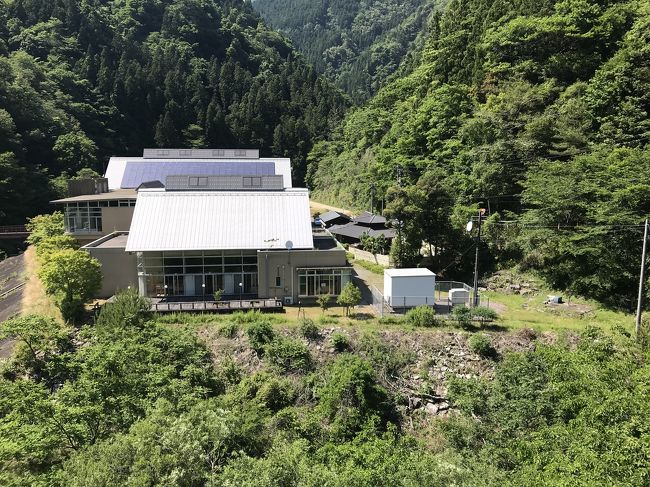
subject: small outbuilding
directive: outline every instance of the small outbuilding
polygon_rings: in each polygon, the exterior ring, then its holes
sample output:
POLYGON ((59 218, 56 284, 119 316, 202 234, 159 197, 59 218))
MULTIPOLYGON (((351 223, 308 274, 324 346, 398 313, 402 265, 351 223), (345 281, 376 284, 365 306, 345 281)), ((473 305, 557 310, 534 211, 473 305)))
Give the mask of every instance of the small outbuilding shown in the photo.
POLYGON ((423 305, 429 305, 433 306, 435 303, 435 281, 436 275, 428 269, 424 268, 408 268, 404 269, 386 269, 384 272, 384 299, 392 308, 408 308, 423 305))

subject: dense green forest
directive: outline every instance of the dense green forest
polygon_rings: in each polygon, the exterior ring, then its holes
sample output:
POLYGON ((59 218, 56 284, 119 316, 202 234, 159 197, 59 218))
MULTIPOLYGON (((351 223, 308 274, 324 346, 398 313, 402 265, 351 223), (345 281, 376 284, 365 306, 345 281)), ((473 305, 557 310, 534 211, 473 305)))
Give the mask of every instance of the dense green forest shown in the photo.
POLYGON ((283 37, 265 26, 248 3, 236 0, 141 0, 127 1, 67 0, 3 0, 0 4, 0 223, 23 223, 25 218, 47 210, 47 201, 52 195, 47 181, 65 171, 71 173, 88 166, 101 172, 110 155, 136 154, 150 146, 259 147, 265 155, 292 156, 297 183, 303 179, 306 156, 314 142, 331 131, 348 106, 343 94, 299 59, 283 37))
POLYGON ((422 240, 433 257, 433 268, 444 276, 465 277, 471 262, 462 255, 473 246, 464 226, 479 206, 487 209, 486 246, 483 250, 483 271, 514 264, 543 273, 553 286, 629 310, 634 305, 642 238, 640 225, 650 212, 650 117, 650 4, 646 1, 551 1, 485 2, 478 0, 452 0, 442 15, 436 15, 419 65, 408 75, 392 81, 364 106, 350 112, 328 141, 317 144, 310 155, 309 180, 317 199, 367 209, 373 193, 377 210, 385 203, 387 214, 400 223, 401 238, 394 253, 400 264, 414 264, 422 240))
POLYGON ((358 103, 365 101, 378 90, 383 83, 402 66, 405 70, 414 63, 420 52, 421 44, 426 35, 434 8, 445 3, 428 0, 373 0, 365 2, 358 2, 343 0, 255 0, 252 5, 275 28, 285 33, 313 66, 343 89, 358 103))
POLYGON ((41 316, 26 316, 0 325, 0 332, 21 340, 15 358, 2 366, 0 380, 0 484, 16 486, 267 486, 498 486, 616 485, 643 486, 650 480, 650 404, 647 400, 650 384, 647 353, 622 333, 606 334, 592 328, 570 340, 549 345, 530 331, 515 341, 530 345, 524 350, 481 356, 467 350, 463 359, 492 372, 468 377, 428 378, 418 392, 399 388, 416 370, 421 377, 442 358, 437 351, 426 352, 418 369, 415 351, 404 341, 386 341, 387 333, 355 333, 353 327, 330 337, 309 320, 287 330, 278 326, 276 317, 239 313, 226 318, 206 315, 150 319, 147 303, 133 293, 125 293, 104 308, 95 324, 76 331, 41 316), (449 392, 434 410, 452 408, 454 413, 432 416, 421 407, 413 409, 412 395, 433 398, 444 383, 449 392), (212 352, 196 331, 211 339, 212 352))

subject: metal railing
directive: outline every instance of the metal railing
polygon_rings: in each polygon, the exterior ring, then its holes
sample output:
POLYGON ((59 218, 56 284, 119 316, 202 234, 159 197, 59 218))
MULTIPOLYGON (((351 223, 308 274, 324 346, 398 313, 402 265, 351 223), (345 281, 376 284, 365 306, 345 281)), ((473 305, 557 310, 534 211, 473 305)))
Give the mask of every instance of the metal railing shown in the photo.
POLYGON ((222 301, 194 301, 182 302, 178 301, 164 302, 153 302, 150 309, 155 312, 208 311, 222 311, 239 310, 262 309, 283 309, 283 304, 281 299, 243 299, 242 300, 222 301))
POLYGON ((0 234, 11 234, 16 233, 20 234, 29 233, 27 230, 25 225, 7 225, 5 226, 0 226, 0 234))

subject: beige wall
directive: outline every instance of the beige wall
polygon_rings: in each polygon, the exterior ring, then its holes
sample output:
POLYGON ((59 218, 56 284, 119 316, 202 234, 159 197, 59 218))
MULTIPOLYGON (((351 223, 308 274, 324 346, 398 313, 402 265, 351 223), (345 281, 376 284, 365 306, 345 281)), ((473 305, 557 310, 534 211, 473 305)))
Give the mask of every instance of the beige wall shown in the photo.
POLYGON ((346 265, 345 249, 337 248, 329 250, 259 251, 258 256, 258 293, 260 298, 283 298, 287 296, 293 296, 294 302, 298 300, 299 288, 298 268, 319 267, 341 267, 346 265), (282 287, 275 287, 276 277, 279 273, 282 281, 282 287))
POLYGON ((129 231, 135 207, 102 207, 102 222, 103 234, 106 235, 116 231, 129 231))
POLYGON ((102 265, 102 287, 98 297, 101 298, 106 298, 110 297, 120 290, 125 289, 129 286, 138 290, 138 280, 135 254, 130 254, 124 251, 124 248, 88 248, 87 250, 91 256, 97 259, 102 265))

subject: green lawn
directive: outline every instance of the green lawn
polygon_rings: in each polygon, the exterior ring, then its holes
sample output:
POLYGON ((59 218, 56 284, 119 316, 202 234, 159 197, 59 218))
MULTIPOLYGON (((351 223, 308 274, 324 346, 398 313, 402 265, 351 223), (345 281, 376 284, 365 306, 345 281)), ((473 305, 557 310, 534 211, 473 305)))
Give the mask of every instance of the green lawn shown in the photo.
POLYGON ((634 316, 621 312, 603 309, 596 303, 578 299, 572 299, 569 305, 543 305, 548 295, 544 292, 533 296, 524 296, 516 294, 505 294, 487 291, 482 293, 483 297, 489 299, 490 306, 498 309, 501 325, 513 329, 530 327, 540 331, 551 330, 555 331, 566 330, 580 331, 589 325, 595 325, 607 330, 617 325, 624 327, 629 332, 633 331, 634 316))

